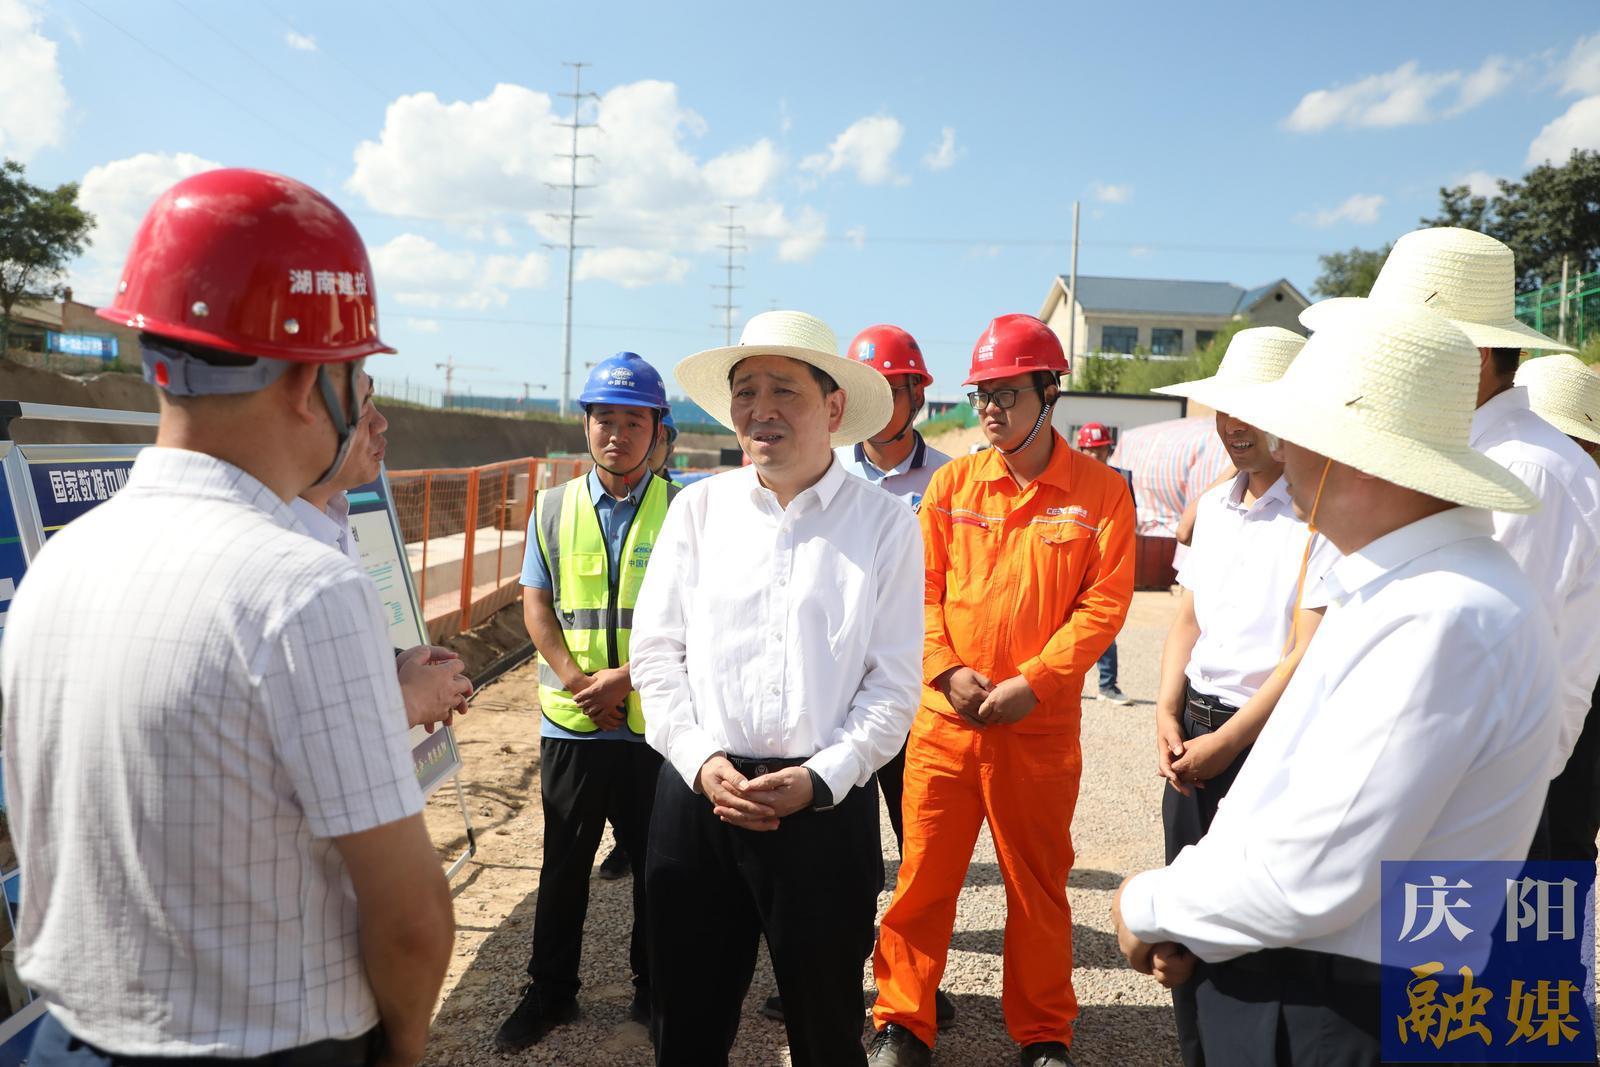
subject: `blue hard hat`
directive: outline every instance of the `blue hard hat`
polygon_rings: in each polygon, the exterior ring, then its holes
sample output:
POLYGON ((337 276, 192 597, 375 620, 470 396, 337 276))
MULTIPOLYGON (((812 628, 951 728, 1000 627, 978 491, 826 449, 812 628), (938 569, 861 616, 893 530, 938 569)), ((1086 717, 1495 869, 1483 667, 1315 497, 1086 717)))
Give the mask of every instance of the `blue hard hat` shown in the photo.
POLYGON ((665 412, 669 409, 663 380, 658 371, 636 353, 620 352, 596 364, 591 371, 577 402, 586 408, 593 405, 610 404, 651 408, 665 412))
POLYGON ((678 434, 671 412, 667 409, 661 417, 661 425, 666 428, 669 434, 669 441, 675 440, 678 434))

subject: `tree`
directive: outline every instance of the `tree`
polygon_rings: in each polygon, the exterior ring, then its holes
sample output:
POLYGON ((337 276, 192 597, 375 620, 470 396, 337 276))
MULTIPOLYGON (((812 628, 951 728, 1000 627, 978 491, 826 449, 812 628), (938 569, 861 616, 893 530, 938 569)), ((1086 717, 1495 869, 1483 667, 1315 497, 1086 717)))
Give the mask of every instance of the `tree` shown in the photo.
POLYGON ((1386 244, 1382 249, 1372 250, 1352 248, 1347 252, 1336 252, 1318 256, 1321 270, 1313 285, 1313 295, 1325 298, 1367 296, 1392 246, 1386 244))
POLYGON ((8 352, 12 309, 21 299, 50 300, 62 295, 66 265, 86 249, 95 218, 77 205, 78 184, 66 183, 49 190, 26 182, 23 164, 7 159, 0 161, 0 359, 8 352))

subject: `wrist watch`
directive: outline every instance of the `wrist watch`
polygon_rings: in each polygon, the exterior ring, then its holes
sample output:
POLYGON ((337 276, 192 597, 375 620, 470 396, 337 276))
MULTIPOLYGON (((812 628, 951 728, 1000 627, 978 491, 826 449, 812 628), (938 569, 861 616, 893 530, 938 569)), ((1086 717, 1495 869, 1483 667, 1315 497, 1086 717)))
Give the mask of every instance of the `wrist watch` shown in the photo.
POLYGON ((811 809, 820 812, 830 811, 836 806, 831 790, 816 771, 807 767, 807 772, 810 778, 813 794, 811 809))

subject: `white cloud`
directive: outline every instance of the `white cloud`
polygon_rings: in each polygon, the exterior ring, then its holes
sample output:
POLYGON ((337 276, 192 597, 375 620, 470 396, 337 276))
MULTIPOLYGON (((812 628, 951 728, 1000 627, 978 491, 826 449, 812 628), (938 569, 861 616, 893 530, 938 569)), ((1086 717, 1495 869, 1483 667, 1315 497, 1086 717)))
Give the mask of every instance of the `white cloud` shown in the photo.
POLYGON ((1498 178, 1483 170, 1475 170, 1459 176, 1449 183, 1452 187, 1464 185, 1468 187, 1470 196, 1491 198, 1499 194, 1498 178))
POLYGON ((446 249, 426 237, 408 232, 370 250, 379 298, 410 307, 432 308, 447 307, 482 310, 508 303, 510 290, 540 288, 549 280, 548 259, 537 252, 525 256, 493 255, 482 260, 472 251, 446 249))
POLYGON ((990 259, 997 258, 1002 253, 1002 247, 995 244, 975 245, 968 249, 967 255, 968 259, 990 259))
POLYGON ((1531 166, 1546 162, 1564 164, 1573 150, 1580 149, 1600 149, 1600 94, 1575 101, 1564 114, 1543 127, 1530 146, 1525 162, 1531 166))
POLYGON ((844 235, 856 249, 860 249, 864 247, 866 238, 866 227, 863 225, 856 225, 845 230, 844 235))
POLYGON ((72 268, 71 277, 77 299, 103 305, 111 301, 133 237, 150 206, 162 193, 185 177, 221 166, 216 162, 188 153, 143 153, 90 168, 80 183, 79 204, 96 218, 89 249, 72 268))
POLYGON ((1128 249, 1128 256, 1135 258, 1142 258, 1152 254, 1152 249, 1147 246, 1141 245, 1134 245, 1128 249))
POLYGON ((70 102, 59 69, 57 44, 39 33, 40 19, 35 6, 25 0, 0 0, 0 154, 25 163, 40 149, 60 145, 70 102))
POLYGON ((285 34, 285 42, 293 50, 308 52, 316 52, 318 48, 315 38, 310 35, 301 34, 291 29, 285 34))
POLYGON ((1386 73, 1370 75, 1348 85, 1308 92, 1284 121, 1286 128, 1298 132, 1316 132, 1340 125, 1353 128, 1370 127, 1392 127, 1424 123, 1455 116, 1477 107, 1510 87, 1516 75, 1516 65, 1502 57, 1490 56, 1476 70, 1423 71, 1414 59, 1386 73))
MULTIPOLYGON (((783 153, 767 138, 733 148, 702 162, 692 150, 694 140, 707 134, 706 121, 680 102, 676 85, 662 81, 642 81, 616 86, 583 111, 584 119, 600 125, 581 134, 580 151, 598 157, 579 166, 579 181, 594 186, 579 193, 579 239, 615 256, 590 257, 592 277, 646 284, 679 280, 683 274, 668 260, 709 253, 726 240, 727 203, 736 202, 746 238, 765 238, 777 243, 779 258, 811 258, 826 235, 826 217, 806 208, 796 217, 771 193, 784 169, 783 153), (669 258, 640 259, 642 252, 660 253, 669 258)), ((401 97, 389 105, 380 135, 355 149, 355 170, 346 185, 379 212, 446 222, 468 233, 498 240, 507 225, 530 225, 545 241, 564 242, 567 224, 549 214, 566 210, 566 191, 548 188, 568 181, 569 165, 557 157, 570 150, 570 132, 555 125, 560 116, 547 93, 502 83, 481 100, 445 102, 430 92, 401 97)))
POLYGON ((893 116, 868 116, 854 122, 833 140, 826 151, 807 156, 799 163, 802 169, 825 177, 843 171, 853 172, 859 181, 867 185, 906 184, 909 180, 895 171, 894 158, 904 137, 904 126, 893 116))
POLYGON ((618 247, 584 250, 577 259, 574 276, 577 281, 603 280, 612 282, 624 288, 631 289, 662 283, 680 283, 692 265, 687 261, 661 251, 618 247))
POLYGON ((925 167, 932 171, 939 171, 951 168, 961 156, 965 154, 965 150, 956 146, 955 130, 951 127, 942 127, 941 140, 924 155, 922 162, 925 167))
POLYGON ((1588 95, 1600 93, 1600 32, 1592 35, 1579 38, 1566 58, 1560 63, 1555 72, 1562 92, 1577 95, 1588 95))
POLYGON ((438 333, 440 329, 440 323, 434 319, 407 317, 402 320, 406 326, 418 332, 433 334, 438 333))
POLYGON ((1380 210, 1386 199, 1383 195, 1356 194, 1348 198, 1336 208, 1319 210, 1311 213, 1300 213, 1294 220, 1300 223, 1320 228, 1327 228, 1343 222, 1369 226, 1378 220, 1380 210))
POLYGON ((1091 193, 1098 202, 1113 204, 1124 204, 1131 200, 1133 192, 1132 184, 1111 184, 1100 182, 1093 182, 1090 189, 1091 193))

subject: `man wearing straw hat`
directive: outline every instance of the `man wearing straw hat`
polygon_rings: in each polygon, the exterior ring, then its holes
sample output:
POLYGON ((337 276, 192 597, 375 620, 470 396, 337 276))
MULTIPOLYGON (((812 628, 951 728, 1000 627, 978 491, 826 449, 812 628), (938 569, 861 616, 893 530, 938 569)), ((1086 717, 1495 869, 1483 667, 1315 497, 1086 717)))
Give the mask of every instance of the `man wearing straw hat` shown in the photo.
POLYGON ((1285 472, 1295 509, 1345 554, 1326 575, 1327 615, 1206 836, 1164 869, 1139 873, 1124 884, 1112 902, 1119 943, 1135 967, 1169 984, 1186 979, 1189 960, 1172 949, 1179 943, 1211 965, 1198 999, 1205 1057, 1215 1064, 1377 1063, 1381 1052, 1379 998, 1381 860, 1522 860, 1534 835, 1559 722, 1553 634, 1539 595, 1504 548, 1493 542, 1490 511, 1527 512, 1538 506, 1536 495, 1505 468, 1470 447, 1477 350, 1456 326, 1422 308, 1371 303, 1331 314, 1278 382, 1238 389, 1226 402, 1235 415, 1283 439, 1285 472))
MULTIPOLYGON (((1376 303, 1420 305, 1452 321, 1478 349, 1480 359, 1470 376, 1477 389, 1470 444, 1509 470, 1534 491, 1542 506, 1530 515, 1497 511, 1493 519, 1496 539, 1507 548, 1543 596, 1555 626, 1560 654, 1562 727, 1547 776, 1553 780, 1563 769, 1580 735, 1600 669, 1600 505, 1600 483, 1594 465, 1577 445, 1530 410, 1527 390, 1513 385, 1522 350, 1570 351, 1570 347, 1546 337, 1514 318, 1514 257, 1510 248, 1486 234, 1459 228, 1432 228, 1407 233, 1396 242, 1367 298, 1376 303)), ((1302 313, 1302 322, 1313 329, 1352 300, 1323 301, 1302 313)), ((1543 858, 1548 838, 1543 825, 1535 841, 1535 858, 1543 858)))
MULTIPOLYGON (((1200 497, 1192 544, 1177 575, 1184 591, 1163 651, 1156 714, 1157 769, 1170 786, 1163 793, 1162 809, 1167 863, 1202 838, 1294 672, 1322 618, 1322 608, 1301 606, 1315 602, 1322 577, 1339 555, 1326 538, 1312 533, 1293 509, 1275 439, 1230 413, 1229 389, 1279 380, 1306 342, 1303 336, 1277 326, 1242 330, 1232 338, 1215 376, 1154 391, 1192 398, 1215 409, 1217 432, 1239 474, 1200 497)), ((1201 964, 1192 980, 1172 989, 1181 1052, 1188 1067, 1205 1063, 1196 1008, 1197 988, 1206 978, 1201 964)))
POLYGON ((644 700, 647 741, 671 763, 659 777, 646 866, 657 1065, 708 1067, 727 1063, 763 933, 783 1002, 792 1063, 805 1067, 861 1064, 861 962, 872 944, 875 901, 883 877, 874 772, 902 747, 916 700, 921 658, 922 549, 916 519, 903 502, 845 471, 832 451, 880 431, 893 411, 888 383, 873 367, 840 357, 832 330, 809 314, 774 310, 751 319, 736 345, 698 353, 679 364, 677 375, 688 396, 735 432, 752 465, 687 486, 668 515, 635 614, 632 672, 644 700))
MULTIPOLYGON (((1551 782, 1547 806, 1547 846, 1544 858, 1593 862, 1597 859, 1596 839, 1600 832, 1600 713, 1600 680, 1597 684, 1580 733, 1563 771, 1551 782)), ((1529 360, 1518 369, 1514 384, 1527 390, 1531 411, 1566 435, 1592 458, 1600 453, 1600 375, 1571 355, 1559 354, 1529 360)))
POLYGON ((1072 925, 1066 885, 1074 857, 1070 830, 1083 765, 1079 734, 1083 680, 1123 624, 1132 597, 1135 523, 1132 500, 1123 479, 1108 467, 1074 450, 1048 424, 1068 362, 1057 335, 1035 317, 1014 313, 994 318, 976 343, 967 381, 990 450, 954 460, 934 475, 920 510, 926 559, 924 685, 907 749, 905 780, 905 848, 893 899, 882 921, 873 963, 878 986, 870 1062, 876 1067, 927 1067, 936 1037, 936 994, 948 955, 958 897, 983 823, 990 827, 1007 897, 1002 1007, 1023 1067, 1064 1067, 1078 1006, 1072 987, 1072 925))

